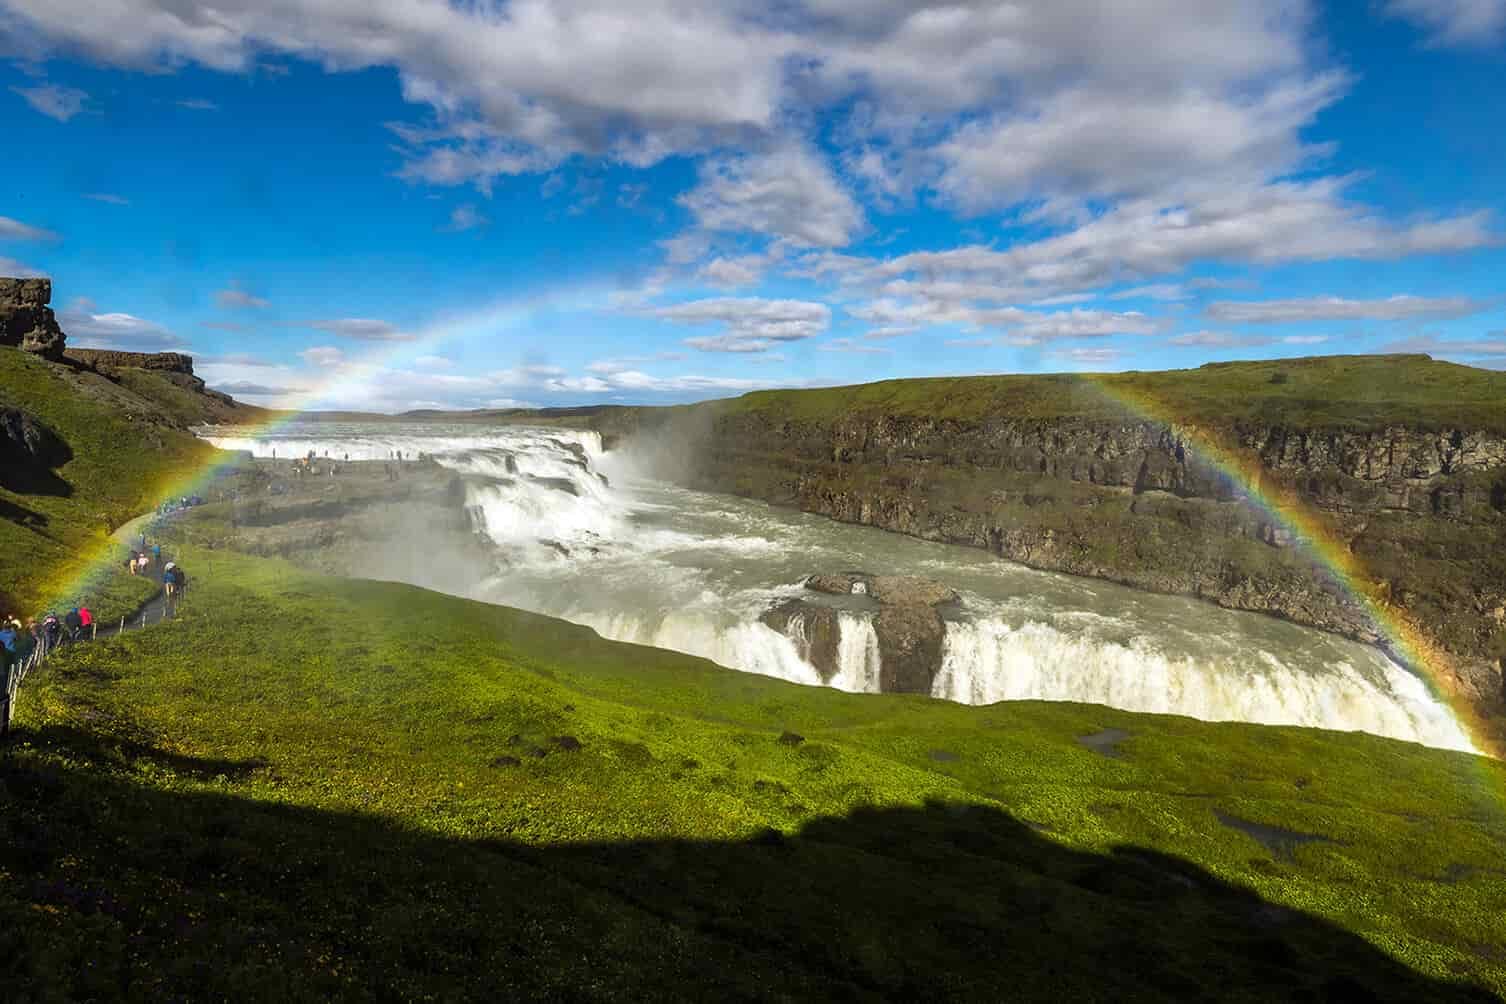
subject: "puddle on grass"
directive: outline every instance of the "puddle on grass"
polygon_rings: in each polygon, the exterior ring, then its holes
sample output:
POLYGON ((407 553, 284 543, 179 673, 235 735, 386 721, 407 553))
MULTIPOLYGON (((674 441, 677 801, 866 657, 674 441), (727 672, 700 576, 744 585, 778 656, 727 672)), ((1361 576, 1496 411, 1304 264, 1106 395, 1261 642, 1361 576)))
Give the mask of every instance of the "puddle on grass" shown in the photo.
POLYGON ((1093 734, 1076 738, 1078 743, 1108 758, 1120 759, 1124 757, 1124 753, 1118 748, 1118 744, 1132 735, 1128 730, 1115 728, 1108 728, 1093 734))
POLYGON ((1294 860, 1296 847, 1310 843, 1338 843, 1328 837, 1306 833, 1268 824, 1256 823, 1226 813, 1220 810, 1213 811, 1222 826, 1242 832, 1254 839, 1267 849, 1274 857, 1290 861, 1294 860))

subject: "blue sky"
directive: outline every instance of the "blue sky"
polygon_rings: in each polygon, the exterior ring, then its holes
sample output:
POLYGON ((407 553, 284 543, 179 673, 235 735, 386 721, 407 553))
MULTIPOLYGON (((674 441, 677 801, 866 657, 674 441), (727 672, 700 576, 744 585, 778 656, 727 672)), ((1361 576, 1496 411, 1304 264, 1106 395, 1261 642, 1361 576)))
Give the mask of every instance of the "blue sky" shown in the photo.
POLYGON ((450 3, 421 0, 0 0, 0 107, 9 143, 0 173, 0 274, 48 274, 70 344, 192 352, 205 379, 257 404, 379 409, 684 401, 754 389, 958 373, 1177 368, 1223 359, 1416 350, 1474 365, 1506 367, 1505 130, 1506 0, 1262 0, 928 4, 911 0, 575 0, 450 3))

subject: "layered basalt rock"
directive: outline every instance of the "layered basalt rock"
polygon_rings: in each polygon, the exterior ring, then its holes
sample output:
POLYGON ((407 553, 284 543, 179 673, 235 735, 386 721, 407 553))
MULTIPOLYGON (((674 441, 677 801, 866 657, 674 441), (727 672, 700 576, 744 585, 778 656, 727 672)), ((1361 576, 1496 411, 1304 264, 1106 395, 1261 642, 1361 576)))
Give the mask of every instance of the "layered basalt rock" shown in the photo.
POLYGON ((66 339, 49 304, 52 296, 51 280, 44 278, 16 278, 0 277, 0 345, 13 346, 54 361, 62 361, 66 339))
POLYGON ((1384 646, 1389 641, 1371 613, 1375 604, 1420 629, 1446 656, 1431 668, 1449 690, 1506 728, 1506 436, 1483 428, 1425 428, 1377 423, 1361 428, 1301 427, 1288 422, 1234 422, 1216 429, 1076 416, 961 419, 867 412, 812 419, 772 410, 706 408, 677 413, 637 410, 605 415, 593 423, 614 445, 661 456, 660 475, 694 488, 739 495, 935 541, 980 548, 1032 567, 1100 578, 1159 592, 1190 595, 1233 609, 1264 613, 1384 646), (1241 458, 1238 480, 1201 459, 1196 445, 1212 438, 1241 458), (1264 503, 1276 497, 1293 497, 1310 518, 1293 523, 1264 503), (1347 581, 1333 571, 1338 553, 1366 579, 1347 581), (1319 523, 1326 539, 1313 541, 1300 536, 1319 523))

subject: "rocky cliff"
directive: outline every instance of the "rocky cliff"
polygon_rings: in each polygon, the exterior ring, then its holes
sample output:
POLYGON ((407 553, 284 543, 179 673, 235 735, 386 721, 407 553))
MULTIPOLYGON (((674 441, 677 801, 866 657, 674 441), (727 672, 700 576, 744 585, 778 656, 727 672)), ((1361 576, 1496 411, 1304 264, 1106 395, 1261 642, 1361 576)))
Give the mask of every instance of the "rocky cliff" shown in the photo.
MULTIPOLYGON (((887 405, 820 407, 794 393, 769 402, 725 402, 692 408, 605 413, 594 420, 608 437, 656 456, 660 473, 700 489, 733 493, 933 540, 980 548, 1037 568, 1103 578, 1146 589, 1197 596, 1226 607, 1261 612, 1384 645, 1390 643, 1358 597, 1368 596, 1394 618, 1416 626, 1447 653, 1447 687, 1484 715, 1506 713, 1506 394, 1493 404, 1485 393, 1477 420, 1453 407, 1454 424, 1429 425, 1398 406, 1403 421, 1304 422, 1297 406, 1231 402, 1227 422, 1198 415, 1195 424, 1148 420, 1124 408, 1059 409, 1055 414, 1027 414, 1007 396, 969 416, 939 399, 933 416, 918 402, 891 394, 887 405)), ((1370 400, 1362 411, 1384 415, 1370 400)))
POLYGON ((54 361, 62 359, 65 345, 65 337, 49 305, 51 298, 51 280, 44 278, 12 278, 0 277, 0 345, 14 346, 54 361))
POLYGON ((192 357, 179 353, 170 352, 158 353, 146 353, 76 348, 67 348, 64 353, 66 358, 96 370, 106 369, 135 368, 190 375, 194 374, 192 357))

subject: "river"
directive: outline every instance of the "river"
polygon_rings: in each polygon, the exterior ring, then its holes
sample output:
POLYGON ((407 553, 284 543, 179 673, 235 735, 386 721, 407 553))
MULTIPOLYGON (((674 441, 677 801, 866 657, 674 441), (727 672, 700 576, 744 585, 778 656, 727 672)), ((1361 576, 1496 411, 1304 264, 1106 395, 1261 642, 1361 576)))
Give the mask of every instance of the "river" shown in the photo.
MULTIPOLYGON (((564 618, 593 628, 604 636, 703 656, 729 667, 811 685, 824 684, 796 642, 758 619, 771 605, 806 592, 802 581, 812 573, 858 570, 877 575, 917 575, 941 581, 962 595, 949 612, 933 697, 975 704, 1027 699, 1091 702, 1133 711, 1181 714, 1199 718, 1363 731, 1449 749, 1474 749, 1455 719, 1418 678, 1376 648, 1264 616, 1230 611, 1191 599, 1150 594, 1104 582, 1035 571, 978 551, 920 540, 728 496, 693 491, 641 477, 630 451, 605 453, 594 432, 507 426, 297 423, 254 435, 228 428, 201 430, 205 438, 222 448, 290 459, 308 452, 368 461, 424 453, 464 476, 471 526, 496 559, 494 573, 445 587, 454 593, 564 618)), ((870 611, 855 602, 841 612, 838 670, 826 684, 850 691, 877 691, 881 658, 870 611)))

